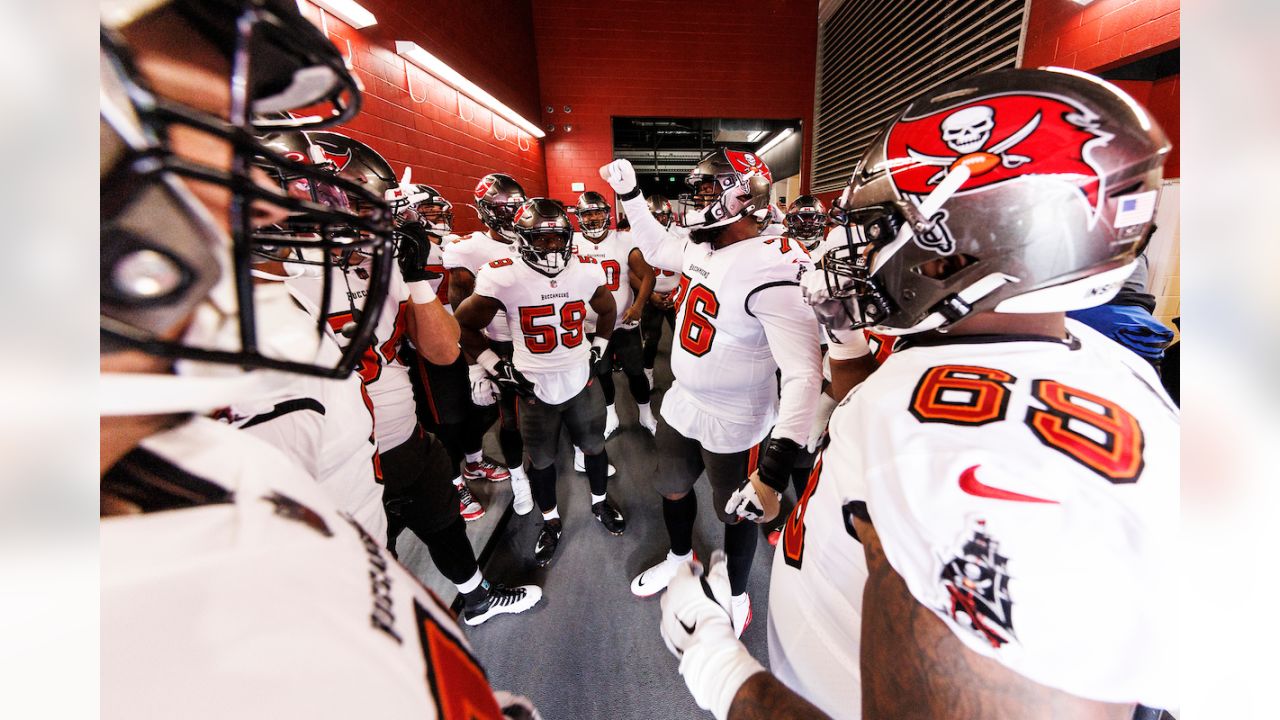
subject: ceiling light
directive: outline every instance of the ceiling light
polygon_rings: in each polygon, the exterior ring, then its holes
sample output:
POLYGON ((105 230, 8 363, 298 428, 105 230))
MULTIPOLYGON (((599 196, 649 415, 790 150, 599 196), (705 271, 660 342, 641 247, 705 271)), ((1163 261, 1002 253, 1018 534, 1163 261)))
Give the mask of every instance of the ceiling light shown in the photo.
POLYGON ((463 76, 443 62, 413 42, 405 41, 396 41, 396 53, 487 108, 496 114, 500 115, 534 137, 541 138, 545 137, 545 132, 463 76))
POLYGON ((1092 3, 1095 0, 1073 0, 1074 3, 1081 6, 1086 6, 1092 3))
POLYGON ((355 29, 359 29, 377 24, 377 20, 374 14, 354 0, 310 0, 318 6, 334 15, 355 29))
POLYGON ((770 150, 780 143, 784 139, 788 137, 794 132, 794 128, 790 127, 787 127, 762 146, 756 151, 756 155, 762 155, 770 150))
POLYGON ((753 131, 749 134, 747 138, 747 142, 756 142, 767 133, 767 130, 761 130, 753 131))

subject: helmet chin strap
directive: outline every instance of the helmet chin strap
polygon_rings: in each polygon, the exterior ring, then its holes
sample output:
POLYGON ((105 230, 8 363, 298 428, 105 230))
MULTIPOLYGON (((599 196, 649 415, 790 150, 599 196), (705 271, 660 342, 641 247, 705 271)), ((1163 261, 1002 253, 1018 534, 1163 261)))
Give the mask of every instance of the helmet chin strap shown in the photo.
MULTIPOLYGON (((932 192, 917 206, 920 214, 924 219, 929 220, 941 209, 945 202, 951 198, 969 178, 971 174, 970 169, 963 164, 949 172, 932 192)), ((915 237, 916 232, 910 221, 903 225, 897 238, 882 250, 877 252, 869 274, 874 276, 890 258, 915 237)))

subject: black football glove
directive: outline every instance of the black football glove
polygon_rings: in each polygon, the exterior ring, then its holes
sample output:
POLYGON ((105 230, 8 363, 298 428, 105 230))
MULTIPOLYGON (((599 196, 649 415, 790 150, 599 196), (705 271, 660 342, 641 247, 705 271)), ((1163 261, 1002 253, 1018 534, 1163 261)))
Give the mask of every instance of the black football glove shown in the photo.
POLYGON ((397 259, 405 282, 411 282, 440 279, 444 275, 427 269, 431 242, 422 223, 405 223, 396 229, 397 249, 397 259))
POLYGON ((795 441, 787 438, 770 438, 760 458, 758 466, 759 477, 765 484, 781 493, 785 490, 790 480, 791 472, 801 448, 795 441))
POLYGON ((534 384, 518 371, 510 360, 502 359, 494 367, 494 380, 498 385, 512 390, 521 396, 530 397, 534 395, 534 384))

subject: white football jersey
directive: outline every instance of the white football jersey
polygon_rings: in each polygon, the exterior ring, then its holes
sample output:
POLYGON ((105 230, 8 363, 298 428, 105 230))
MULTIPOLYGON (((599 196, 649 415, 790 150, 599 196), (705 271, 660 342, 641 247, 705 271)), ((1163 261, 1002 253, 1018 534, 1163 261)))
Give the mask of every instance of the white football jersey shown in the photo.
POLYGON ((151 512, 103 518, 101 525, 101 697, 103 718, 211 719, 263 717, 405 717, 434 719, 466 716, 500 719, 500 709, 464 637, 446 608, 382 548, 382 543, 339 512, 318 486, 276 449, 249 434, 201 417, 147 440, 126 460, 135 473, 109 472, 102 487, 151 512))
MULTIPOLYGON (((595 259, 604 271, 606 278, 606 284, 614 297, 616 309, 615 329, 623 326, 622 315, 631 306, 635 299, 635 293, 630 283, 629 270, 629 255, 635 248, 631 233, 611 230, 598 243, 588 239, 580 232, 574 234, 573 243, 574 252, 580 257, 589 257, 595 259)), ((596 328, 596 313, 588 306, 587 329, 588 333, 594 333, 596 328)), ((636 327, 639 323, 632 323, 629 327, 636 327)))
MULTIPOLYGON (((503 259, 509 259, 519 263, 520 257, 516 243, 507 243, 493 239, 486 233, 477 231, 443 245, 443 264, 446 269, 462 268, 467 270, 478 277, 480 270, 491 262, 503 259)), ((500 311, 484 332, 489 339, 508 343, 512 338, 504 312, 500 311)))
POLYGON ((769 433, 804 444, 808 442, 816 400, 822 384, 819 327, 810 307, 804 303, 799 286, 801 276, 813 268, 804 246, 779 237, 758 237, 736 242, 718 250, 672 233, 653 218, 642 196, 622 201, 638 245, 651 265, 682 268, 670 362, 675 380, 663 400, 661 414, 671 427, 713 453, 740 452, 760 443, 769 433))
POLYGON ((843 401, 830 420, 830 440, 808 490, 787 521, 771 575, 769 627, 771 667, 780 679, 835 717, 856 717, 860 702, 858 671, 863 588, 867 575, 864 553, 852 530, 852 515, 868 513, 889 561, 919 603, 932 610, 967 647, 1036 682, 1087 699, 1175 708, 1178 704, 1174 568, 1178 516, 1179 416, 1149 364, 1082 324, 1067 321, 1072 340, 982 336, 910 341, 843 401))
POLYGON ((515 338, 513 365, 535 385, 535 395, 545 403, 556 404, 565 402, 577 395, 586 385, 590 374, 590 346, 584 326, 592 297, 607 281, 600 264, 590 258, 571 257, 565 269, 552 278, 544 275, 521 260, 499 259, 482 268, 477 275, 475 293, 499 301, 506 309, 510 335, 515 338))
MULTIPOLYGON (((350 515, 373 537, 385 537, 387 528, 374 427, 373 406, 359 377, 354 374, 341 380, 302 375, 295 376, 286 394, 264 402, 247 402, 234 405, 226 410, 225 419, 233 426, 255 435, 283 452, 314 478, 341 510, 350 515)), ((317 361, 335 364, 341 351, 327 338, 318 346, 317 361)), ((314 319, 290 304, 299 322, 314 326, 314 319)))
POLYGON ((655 266, 651 266, 655 276, 654 292, 664 295, 673 291, 678 287, 680 274, 679 270, 671 270, 660 268, 655 266))
MULTIPOLYGON (((388 296, 375 330, 373 341, 360 360, 356 370, 374 404, 375 430, 380 452, 387 452, 407 441, 417 426, 416 409, 408 368, 399 358, 400 345, 406 340, 409 309, 409 292, 398 267, 393 266, 388 296)), ((369 284, 369 259, 361 254, 352 255, 352 265, 346 268, 333 267, 328 322, 331 336, 339 346, 345 349, 352 340, 342 335, 342 327, 353 320, 353 312, 362 311, 369 284)), ((314 316, 319 316, 323 278, 305 275, 286 282, 293 296, 314 316)))

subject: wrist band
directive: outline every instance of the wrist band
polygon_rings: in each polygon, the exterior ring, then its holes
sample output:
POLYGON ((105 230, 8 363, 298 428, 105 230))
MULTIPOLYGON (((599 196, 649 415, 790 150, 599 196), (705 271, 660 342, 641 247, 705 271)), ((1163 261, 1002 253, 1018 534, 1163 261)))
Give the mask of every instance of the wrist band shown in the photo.
POLYGON ((637 184, 632 190, 618 195, 618 199, 621 201, 626 201, 641 195, 641 190, 637 184))
POLYGON ((429 281, 423 280, 405 283, 407 284, 412 302, 419 305, 427 305, 433 302, 438 302, 439 299, 436 293, 431 287, 429 281))

